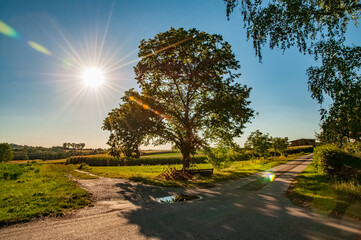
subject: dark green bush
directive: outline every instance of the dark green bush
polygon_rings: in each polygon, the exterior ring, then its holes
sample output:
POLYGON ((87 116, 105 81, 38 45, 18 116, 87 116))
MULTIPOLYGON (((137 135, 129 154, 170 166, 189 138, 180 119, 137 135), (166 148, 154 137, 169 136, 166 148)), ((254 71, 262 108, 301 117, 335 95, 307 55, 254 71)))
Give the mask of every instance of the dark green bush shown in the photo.
MULTIPOLYGON (((119 159, 112 157, 71 157, 67 159, 66 164, 79 164, 83 163, 92 166, 129 166, 152 165, 164 165, 181 164, 182 160, 178 157, 160 158, 149 158, 131 159, 127 160, 123 159, 119 159)), ((207 158, 204 156, 197 156, 191 159, 191 163, 205 163, 207 158)))
POLYGON ((361 160, 357 157, 341 149, 335 145, 328 144, 330 145, 326 145, 320 146, 315 148, 314 157, 314 164, 319 171, 328 174, 332 174, 336 175, 340 173, 342 169, 345 165, 355 167, 361 160))

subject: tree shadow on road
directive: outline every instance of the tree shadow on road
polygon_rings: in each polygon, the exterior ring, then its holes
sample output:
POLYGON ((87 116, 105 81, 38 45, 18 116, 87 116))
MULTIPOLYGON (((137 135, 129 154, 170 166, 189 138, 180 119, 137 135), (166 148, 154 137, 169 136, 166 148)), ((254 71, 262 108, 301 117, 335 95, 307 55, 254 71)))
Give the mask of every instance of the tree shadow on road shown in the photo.
POLYGON ((138 226, 141 234, 148 238, 171 239, 305 239, 309 238, 338 239, 356 239, 358 233, 354 231, 355 224, 346 222, 339 225, 340 220, 316 216, 308 210, 296 206, 287 199, 284 192, 277 191, 277 189, 287 189, 288 185, 287 181, 276 181, 257 191, 249 191, 239 187, 227 192, 222 192, 221 188, 201 190, 196 190, 204 199, 190 202, 170 204, 159 204, 154 199, 158 197, 163 197, 176 192, 181 192, 186 190, 143 185, 131 182, 122 183, 117 185, 120 189, 119 193, 124 195, 126 199, 138 207, 137 209, 122 213, 121 216, 126 218, 129 224, 134 224, 138 226))

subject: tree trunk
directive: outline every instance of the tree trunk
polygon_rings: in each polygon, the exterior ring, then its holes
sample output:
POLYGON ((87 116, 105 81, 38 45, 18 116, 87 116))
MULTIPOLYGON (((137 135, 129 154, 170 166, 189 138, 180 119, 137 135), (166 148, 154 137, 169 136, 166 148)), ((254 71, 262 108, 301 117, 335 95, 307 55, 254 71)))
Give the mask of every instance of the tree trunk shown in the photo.
POLYGON ((183 169, 189 169, 190 163, 190 148, 188 147, 183 147, 181 152, 183 157, 183 169))

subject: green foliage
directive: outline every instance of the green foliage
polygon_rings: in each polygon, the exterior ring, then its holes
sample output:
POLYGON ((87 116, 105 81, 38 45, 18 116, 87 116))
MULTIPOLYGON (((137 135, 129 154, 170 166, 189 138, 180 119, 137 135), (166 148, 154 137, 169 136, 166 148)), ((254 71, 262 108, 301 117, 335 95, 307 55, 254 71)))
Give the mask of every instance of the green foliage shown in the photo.
POLYGON ((249 160, 251 156, 245 153, 245 152, 238 148, 230 147, 224 144, 220 143, 216 147, 212 148, 205 148, 204 151, 207 156, 208 160, 213 166, 214 168, 218 169, 222 169, 226 168, 230 166, 231 162, 236 161, 242 161, 249 160))
POLYGON ((339 147, 335 145, 329 144, 331 145, 325 145, 316 147, 314 153, 314 160, 313 162, 318 171, 324 173, 330 173, 334 171, 332 170, 339 170, 343 164, 342 161, 342 152, 339 147))
POLYGON ((85 190, 77 186, 75 182, 69 180, 67 176, 72 170, 70 167, 58 164, 19 164, 1 164, 2 169, 13 169, 10 171, 23 173, 17 175, 16 179, 0 179, 0 226, 18 222, 27 221, 35 217, 61 214, 67 209, 75 209, 80 208, 90 203, 90 194, 85 190))
POLYGON ((336 145, 329 144, 327 145, 323 145, 315 148, 314 155, 314 165, 320 172, 328 174, 332 174, 341 176, 342 175, 346 175, 342 173, 347 170, 344 169, 344 165, 347 165, 353 167, 361 166, 361 159, 351 154, 340 148, 336 145))
POLYGON ((303 153, 310 153, 314 152, 314 147, 312 146, 301 146, 297 147, 288 147, 285 151, 286 154, 290 154, 303 153))
POLYGON ((345 151, 359 158, 361 158, 361 141, 353 141, 355 142, 348 143, 345 147, 345 151))
POLYGON ((322 42, 318 46, 322 62, 321 67, 310 67, 307 71, 309 79, 308 84, 313 98, 318 100, 320 104, 323 102, 325 94, 331 97, 333 102, 329 110, 321 109, 322 119, 322 126, 321 140, 324 142, 338 143, 340 145, 344 144, 344 140, 352 139, 361 140, 361 78, 360 74, 361 66, 361 47, 350 47, 340 46, 338 42, 332 40, 326 43, 322 42))
POLYGON ((335 214, 340 217, 343 216, 347 216, 361 220, 361 183, 354 180, 348 181, 341 181, 336 178, 331 177, 318 171, 312 163, 299 175, 295 179, 294 183, 288 191, 288 195, 291 199, 293 201, 297 203, 319 211, 323 211, 330 214, 335 214))
MULTIPOLYGON (((129 159, 120 159, 112 157, 71 157, 67 159, 67 164, 80 164, 84 163, 90 166, 129 166, 152 165, 163 165, 180 164, 182 161, 180 157, 166 157, 162 158, 154 157, 146 157, 138 159, 131 158, 129 159)), ((189 160, 193 163, 204 163, 208 159, 204 156, 196 156, 189 160)))
POLYGON ((13 160, 30 160, 39 159, 43 160, 64 159, 71 156, 91 155, 94 154, 104 153, 104 149, 97 149, 77 150, 73 150, 75 149, 69 150, 65 149, 62 147, 53 147, 49 148, 43 147, 23 146, 22 145, 10 144, 14 155, 13 160))
MULTIPOLYGON (((207 177, 206 178, 194 176, 191 181, 170 181, 158 179, 157 176, 163 173, 168 166, 164 165, 124 166, 94 167, 90 167, 85 170, 98 176, 101 176, 115 178, 126 178, 135 181, 140 181, 147 184, 153 184, 162 186, 183 187, 208 186, 213 186, 212 184, 219 182, 238 179, 260 171, 263 171, 296 158, 301 155, 294 155, 286 157, 273 157, 266 159, 255 159, 243 161, 233 161, 227 169, 216 169, 211 178, 207 177)), ((212 164, 208 163, 200 163, 195 166, 200 169, 208 169, 212 168, 212 164)), ((171 166, 177 169, 183 168, 181 164, 171 166)))
MULTIPOLYGON (((245 125, 253 116, 253 110, 248 107, 250 88, 235 81, 241 75, 237 72, 240 66, 233 53, 229 44, 223 41, 221 35, 209 34, 193 29, 188 30, 171 28, 168 32, 158 34, 153 38, 141 41, 138 55, 141 59, 134 69, 137 81, 141 90, 139 94, 134 91, 127 101, 133 101, 130 111, 138 104, 142 122, 147 126, 151 118, 157 119, 151 125, 156 131, 146 130, 134 133, 143 137, 143 133, 147 133, 147 140, 153 140, 153 144, 162 144, 170 142, 180 150, 183 156, 184 168, 188 168, 191 155, 204 146, 208 146, 213 141, 220 140, 232 142, 233 138, 240 136, 245 125)), ((124 136, 120 134, 116 134, 111 137, 111 147, 118 148, 117 144, 123 142, 124 136)), ((129 132, 126 126, 119 125, 122 129, 116 130, 129 132)))
POLYGON ((245 143, 245 148, 251 151, 253 151, 251 152, 257 156, 264 157, 265 157, 269 156, 269 152, 268 150, 271 146, 271 139, 268 134, 264 134, 258 130, 254 131, 256 132, 252 132, 245 143))
POLYGON ((0 179, 11 180, 15 180, 19 178, 26 170, 25 166, 24 165, 8 164, 1 164, 0 167, 0 179))
POLYGON ((273 137, 271 141, 272 145, 272 146, 275 152, 281 155, 285 153, 287 148, 289 144, 288 142, 288 138, 286 136, 285 138, 275 137, 274 139, 273 137))
POLYGON ((361 14, 361 3, 356 0, 328 0, 314 1, 292 0, 257 1, 241 0, 224 0, 227 6, 227 16, 229 16, 240 2, 241 12, 248 39, 252 39, 254 48, 258 57, 262 60, 261 48, 268 42, 271 49, 276 47, 285 50, 293 46, 297 46, 300 52, 313 55, 316 61, 320 60, 320 66, 310 67, 307 71, 309 89, 313 98, 322 104, 325 96, 332 98, 332 103, 328 109, 321 108, 321 123, 322 131, 320 135, 322 142, 343 144, 345 139, 351 139, 361 140, 361 78, 360 74, 361 60, 361 46, 346 46, 345 34, 349 23, 353 21, 357 27, 361 14))
POLYGON ((148 110, 149 106, 132 88, 131 90, 125 92, 124 96, 122 99, 124 103, 119 106, 119 108, 113 109, 108 115, 103 124, 103 130, 107 130, 111 132, 109 139, 107 143, 110 147, 109 154, 119 159, 122 154, 128 159, 132 157, 139 158, 140 156, 140 151, 139 149, 140 145, 145 143, 146 136, 155 132, 161 128, 160 123, 161 117, 153 112, 148 110))
POLYGON ((361 4, 357 1, 353 0, 328 0, 314 1, 292 0, 283 0, 265 1, 259 0, 255 1, 241 0, 224 0, 227 6, 227 17, 229 17, 240 1, 240 7, 242 16, 248 39, 252 39, 257 56, 261 59, 261 48, 268 42, 271 49, 278 47, 284 50, 293 46, 297 46, 300 52, 309 53, 313 51, 313 47, 322 39, 326 40, 331 39, 338 41, 342 41, 347 28, 348 23, 353 20, 356 26, 360 15, 361 4))
POLYGON ((213 166, 213 167, 217 169, 221 169, 225 168, 229 166, 231 162, 231 157, 229 153, 229 148, 226 146, 221 144, 216 147, 212 148, 206 148, 204 149, 207 156, 208 160, 213 166))
POLYGON ((85 143, 63 143, 63 148, 66 149, 71 149, 69 148, 77 149, 79 150, 84 149, 85 145, 85 143))
POLYGON ((5 162, 9 161, 13 159, 13 153, 11 148, 9 144, 7 143, 0 143, 0 162, 5 162))

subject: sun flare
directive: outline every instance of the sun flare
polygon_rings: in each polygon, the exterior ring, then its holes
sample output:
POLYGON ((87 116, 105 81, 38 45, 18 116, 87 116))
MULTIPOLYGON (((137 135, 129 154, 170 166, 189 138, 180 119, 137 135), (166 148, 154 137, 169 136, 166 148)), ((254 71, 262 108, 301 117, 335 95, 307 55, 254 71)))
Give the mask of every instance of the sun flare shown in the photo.
POLYGON ((84 70, 82 76, 84 83, 87 87, 90 87, 95 89, 101 87, 105 81, 104 73, 102 70, 95 67, 89 67, 84 70))

